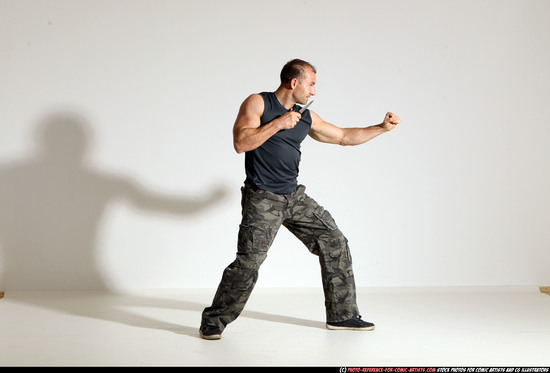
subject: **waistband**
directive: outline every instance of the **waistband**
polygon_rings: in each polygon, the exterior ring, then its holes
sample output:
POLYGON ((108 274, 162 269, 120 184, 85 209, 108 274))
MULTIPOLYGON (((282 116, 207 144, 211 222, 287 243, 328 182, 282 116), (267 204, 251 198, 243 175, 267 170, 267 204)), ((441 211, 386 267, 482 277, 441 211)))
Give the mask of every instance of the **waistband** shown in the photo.
POLYGON ((292 195, 304 193, 306 188, 305 186, 300 184, 298 185, 297 186, 295 190, 289 193, 282 194, 280 193, 276 193, 266 190, 260 188, 255 185, 256 184, 250 183, 245 183, 244 186, 245 189, 250 190, 254 192, 262 191, 268 193, 279 196, 290 196, 292 195))

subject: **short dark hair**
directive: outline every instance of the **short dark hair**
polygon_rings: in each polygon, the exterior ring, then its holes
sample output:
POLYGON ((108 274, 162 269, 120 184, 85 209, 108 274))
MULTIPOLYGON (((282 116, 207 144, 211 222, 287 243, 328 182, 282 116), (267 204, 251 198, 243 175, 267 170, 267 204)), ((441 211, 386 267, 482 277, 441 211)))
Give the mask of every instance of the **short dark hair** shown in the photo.
POLYGON ((281 71, 280 75, 281 83, 288 83, 293 79, 302 77, 305 73, 305 69, 308 68, 312 69, 315 74, 316 72, 315 67, 309 63, 300 59, 293 59, 285 64, 281 71))

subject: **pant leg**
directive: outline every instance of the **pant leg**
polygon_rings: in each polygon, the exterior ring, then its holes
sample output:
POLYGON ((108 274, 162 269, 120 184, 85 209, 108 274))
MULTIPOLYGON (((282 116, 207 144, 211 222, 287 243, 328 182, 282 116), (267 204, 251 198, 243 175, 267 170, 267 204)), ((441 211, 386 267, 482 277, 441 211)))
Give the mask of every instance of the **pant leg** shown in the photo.
POLYGON ((238 248, 236 258, 225 270, 211 306, 203 311, 201 324, 218 326, 222 331, 227 324, 235 320, 243 310, 258 279, 259 268, 267 256, 267 252, 273 241, 282 222, 282 215, 285 199, 274 194, 259 190, 254 190, 249 187, 244 187, 242 199, 243 214, 238 236, 238 248))
POLYGON ((311 252, 319 257, 325 300, 327 322, 340 322, 358 316, 359 312, 356 301, 356 289, 352 266, 352 259, 347 240, 337 226, 330 213, 321 206, 314 200, 305 194, 305 187, 301 186, 294 197, 290 210, 290 216, 284 220, 283 225, 302 241, 311 252))

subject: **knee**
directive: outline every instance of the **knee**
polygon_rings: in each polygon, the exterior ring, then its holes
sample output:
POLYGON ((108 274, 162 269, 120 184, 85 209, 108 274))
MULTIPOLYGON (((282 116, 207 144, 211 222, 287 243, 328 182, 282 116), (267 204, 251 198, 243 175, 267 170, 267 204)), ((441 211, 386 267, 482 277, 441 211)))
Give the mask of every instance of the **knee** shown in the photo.
POLYGON ((347 238, 338 230, 332 232, 320 243, 319 248, 321 254, 325 259, 333 261, 335 260, 338 261, 342 260, 347 262, 351 260, 351 256, 347 238))
POLYGON ((238 252, 235 260, 232 265, 235 268, 246 271, 258 271, 260 266, 262 265, 265 260, 267 256, 267 252, 254 253, 250 253, 238 252))
POLYGON ((240 291, 245 291, 250 288, 253 287, 257 280, 259 275, 259 268, 265 258, 248 256, 238 254, 236 259, 225 269, 223 276, 224 282, 232 289, 240 291))

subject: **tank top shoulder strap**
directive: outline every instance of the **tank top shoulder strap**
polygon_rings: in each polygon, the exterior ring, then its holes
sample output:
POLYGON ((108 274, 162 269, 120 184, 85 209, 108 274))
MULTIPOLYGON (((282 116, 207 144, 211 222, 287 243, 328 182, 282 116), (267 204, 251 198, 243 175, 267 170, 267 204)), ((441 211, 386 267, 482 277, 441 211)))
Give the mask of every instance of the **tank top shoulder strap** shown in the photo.
POLYGON ((282 115, 280 105, 276 97, 274 92, 261 92, 260 95, 264 101, 264 109, 263 113, 261 117, 261 123, 262 125, 273 120, 274 116, 282 115))

